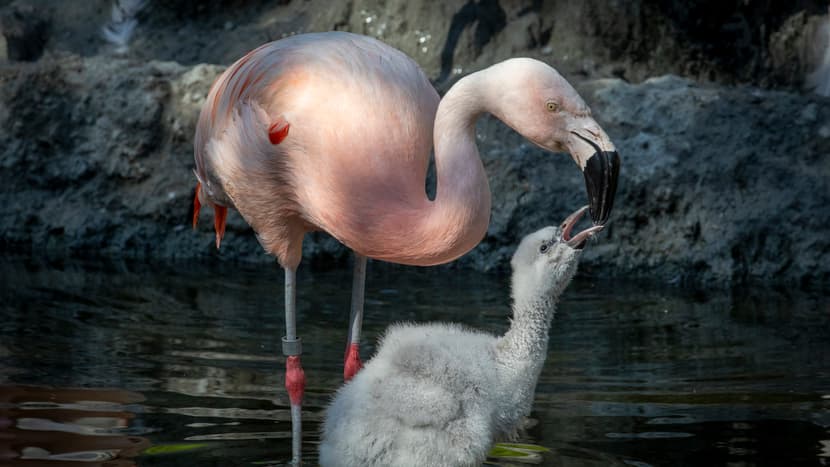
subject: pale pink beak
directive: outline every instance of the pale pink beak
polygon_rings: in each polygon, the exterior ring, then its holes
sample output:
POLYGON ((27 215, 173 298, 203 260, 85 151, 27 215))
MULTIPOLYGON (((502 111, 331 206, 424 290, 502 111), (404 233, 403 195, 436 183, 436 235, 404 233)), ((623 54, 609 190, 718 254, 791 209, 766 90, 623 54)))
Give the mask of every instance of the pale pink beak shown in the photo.
POLYGON ((604 225, 595 225, 579 232, 572 236, 572 231, 575 225, 589 208, 587 204, 570 215, 561 223, 561 235, 560 239, 573 249, 582 249, 585 245, 588 239, 603 229, 604 225))

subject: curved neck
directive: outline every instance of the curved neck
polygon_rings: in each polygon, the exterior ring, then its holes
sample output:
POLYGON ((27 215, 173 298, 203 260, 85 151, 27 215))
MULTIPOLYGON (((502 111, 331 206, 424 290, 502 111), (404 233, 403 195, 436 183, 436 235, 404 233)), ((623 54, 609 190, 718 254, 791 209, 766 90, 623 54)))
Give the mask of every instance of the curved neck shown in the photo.
POLYGON ((424 249, 432 250, 418 262, 422 265, 439 264, 453 260, 464 254, 477 245, 485 235, 489 222, 491 207, 491 195, 488 179, 477 148, 475 138, 475 124, 480 115, 487 110, 481 74, 477 73, 463 78, 450 89, 439 104, 435 119, 434 134, 435 165, 437 182, 435 200, 428 203, 418 229, 424 249))
POLYGON ((496 367, 501 393, 510 395, 501 401, 501 405, 497 409, 499 422, 503 430, 508 432, 514 427, 521 417, 529 415, 531 409, 537 381, 543 367, 547 352, 549 327, 554 314, 554 298, 539 298, 532 300, 517 300, 513 305, 513 317, 510 328, 506 334, 498 340, 495 349, 496 367))
MULTIPOLYGON (((428 266, 446 263, 458 258, 476 246, 484 236, 488 228, 491 208, 491 196, 488 180, 475 143, 475 123, 481 114, 492 109, 486 106, 486 81, 480 72, 463 78, 450 89, 438 105, 434 123, 433 139, 437 180, 435 201, 428 200, 424 185, 424 178, 413 182, 414 193, 417 199, 409 198, 396 187, 391 187, 381 203, 375 203, 367 214, 372 216, 372 228, 368 235, 365 229, 355 229, 341 241, 365 256, 406 265, 428 266)), ((325 228, 330 232, 337 232, 337 227, 325 228)), ((365 222, 363 216, 358 222, 365 222)))
POLYGON ((513 305, 513 317, 510 328, 506 334, 500 339, 498 350, 500 360, 513 362, 518 366, 530 365, 534 366, 543 364, 545 358, 548 341, 548 333, 555 310, 554 299, 540 297, 535 299, 516 301, 513 305))

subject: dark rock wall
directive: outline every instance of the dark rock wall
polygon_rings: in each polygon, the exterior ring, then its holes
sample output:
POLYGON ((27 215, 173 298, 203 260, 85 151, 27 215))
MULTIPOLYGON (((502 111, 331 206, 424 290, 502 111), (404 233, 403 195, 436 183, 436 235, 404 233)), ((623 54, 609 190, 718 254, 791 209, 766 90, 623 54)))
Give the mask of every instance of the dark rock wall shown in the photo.
MULTIPOLYGON (((403 0, 302 1, 230 0, 188 1, 153 1, 136 15, 137 23, 129 55, 135 59, 173 61, 188 65, 203 63, 229 64, 261 43, 297 33, 338 29, 376 36, 414 57, 434 80, 441 82, 455 73, 465 73, 518 54, 543 57, 567 74, 575 74, 582 78, 618 77, 638 82, 651 76, 669 73, 730 84, 747 83, 777 87, 798 87, 818 58, 812 48, 815 30, 828 9, 827 0, 797 0, 786 2, 767 0, 638 0, 634 1, 590 0, 575 2, 564 0, 452 0, 441 2, 415 2, 403 0)), ((44 42, 49 50, 63 50, 86 56, 107 52, 112 48, 101 39, 100 29, 110 20, 113 0, 90 0, 78 3, 53 0, 17 0, 0 2, 1 18, 9 18, 12 37, 18 37, 20 29, 35 30, 26 37, 44 42)))
MULTIPOLYGON (((799 90, 811 56, 805 50, 810 30, 821 18, 820 2, 540 2, 498 1, 460 2, 277 2, 230 0, 207 2, 157 2, 139 13, 135 35, 126 54, 116 54, 89 25, 108 21, 110 1, 56 2, 0 2, 0 13, 37 25, 42 44, 40 59, 0 61, 0 251, 53 256, 120 256, 175 259, 214 256, 236 260, 268 261, 245 222, 232 213, 221 252, 214 250, 209 212, 195 234, 188 226, 193 188, 192 137, 198 112, 210 84, 227 63, 264 41, 308 30, 343 29, 378 36, 415 57, 442 90, 464 74, 509 56, 532 55, 556 65, 575 83, 621 152, 623 163, 617 201, 610 226, 585 254, 585 270, 599 275, 639 275, 675 283, 698 281, 721 284, 754 280, 830 284, 830 189, 830 100, 799 90), (668 72, 686 76, 647 77, 668 72)), ((497 121, 487 118, 479 124, 479 147, 492 183, 494 207, 491 225, 484 242, 455 264, 480 269, 503 268, 518 238, 531 230, 556 221, 586 200, 582 178, 567 155, 541 152, 497 121)), ((347 259, 347 252, 325 234, 312 234, 305 243, 305 265, 347 259)))

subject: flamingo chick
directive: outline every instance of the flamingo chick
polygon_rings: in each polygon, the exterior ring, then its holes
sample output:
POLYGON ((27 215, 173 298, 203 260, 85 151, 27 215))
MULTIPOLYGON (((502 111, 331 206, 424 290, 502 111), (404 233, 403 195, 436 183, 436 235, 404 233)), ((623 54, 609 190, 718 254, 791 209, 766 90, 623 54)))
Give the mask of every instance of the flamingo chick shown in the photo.
POLYGON ((500 337, 464 328, 458 325, 437 323, 425 325, 401 324, 392 326, 385 335, 375 356, 356 377, 339 390, 326 413, 319 462, 324 466, 478 466, 483 462, 493 441, 513 434, 520 419, 529 415, 537 380, 547 353, 548 331, 554 312, 554 305, 576 271, 581 249, 589 237, 603 228, 596 225, 571 236, 573 227, 588 206, 573 213, 559 228, 547 227, 525 237, 511 260, 512 276, 513 317, 509 331, 500 337))
POLYGON ((403 264, 427 266, 449 262, 470 251, 484 236, 490 221, 491 197, 487 177, 475 144, 475 124, 480 115, 488 111, 539 146, 552 151, 568 151, 584 175, 594 223, 602 225, 611 213, 620 161, 612 142, 592 117, 589 109, 574 89, 556 71, 544 63, 527 58, 508 60, 460 79, 441 100, 422 70, 405 54, 373 38, 341 32, 298 35, 265 44, 231 65, 215 82, 202 109, 195 135, 196 189, 193 220, 195 226, 201 204, 213 206, 217 248, 223 236, 228 208, 235 208, 252 227, 265 250, 285 269, 285 320, 286 387, 291 401, 294 463, 300 462, 301 410, 305 379, 301 364, 302 344, 296 332, 296 270, 300 262, 305 233, 324 230, 356 253, 352 303, 344 376, 348 380, 361 366, 358 350, 367 257, 403 264), (430 200, 424 188, 431 149, 434 145, 437 182, 436 197, 430 200))

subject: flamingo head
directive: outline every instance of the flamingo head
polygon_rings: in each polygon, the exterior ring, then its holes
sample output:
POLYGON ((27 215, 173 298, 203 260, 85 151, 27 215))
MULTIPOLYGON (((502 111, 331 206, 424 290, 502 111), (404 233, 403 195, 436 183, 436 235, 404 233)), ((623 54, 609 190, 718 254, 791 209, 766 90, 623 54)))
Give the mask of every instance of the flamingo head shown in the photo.
POLYGON ((501 78, 493 80, 496 89, 491 89, 498 102, 495 113, 499 118, 538 146, 553 152, 568 152, 584 174, 591 217, 595 225, 603 225, 607 222, 613 205, 620 165, 620 158, 614 145, 608 136, 594 119, 589 108, 573 87, 554 69, 541 61, 527 58, 516 58, 499 63, 490 68, 501 78), (511 83, 516 85, 505 87, 503 83, 511 83))

